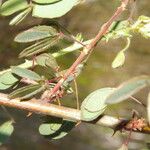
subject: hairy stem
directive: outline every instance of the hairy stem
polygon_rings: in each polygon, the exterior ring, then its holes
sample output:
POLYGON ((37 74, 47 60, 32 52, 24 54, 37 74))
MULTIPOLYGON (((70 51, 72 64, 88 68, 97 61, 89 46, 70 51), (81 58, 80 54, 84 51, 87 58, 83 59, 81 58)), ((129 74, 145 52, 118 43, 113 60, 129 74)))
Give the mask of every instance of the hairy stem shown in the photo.
POLYGON ((117 8, 117 9, 111 18, 103 25, 98 33, 92 41, 87 46, 83 48, 83 52, 82 50, 81 53, 74 63, 72 65, 65 74, 62 79, 60 79, 58 83, 57 83, 53 89, 49 94, 49 99, 51 102, 51 97, 56 93, 67 78, 72 74, 73 74, 76 69, 80 63, 82 63, 87 57, 92 51, 93 53, 94 48, 101 39, 108 31, 113 22, 119 17, 117 16, 120 16, 125 9, 129 1, 130 0, 122 0, 121 6, 117 8))

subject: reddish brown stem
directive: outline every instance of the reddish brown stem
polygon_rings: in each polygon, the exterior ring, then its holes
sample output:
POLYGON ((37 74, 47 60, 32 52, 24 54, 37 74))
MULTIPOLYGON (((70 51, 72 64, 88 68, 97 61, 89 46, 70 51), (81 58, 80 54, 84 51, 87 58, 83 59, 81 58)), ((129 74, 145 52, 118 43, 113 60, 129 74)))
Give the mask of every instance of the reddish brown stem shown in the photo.
POLYGON ((114 21, 118 18, 125 9, 129 1, 130 0, 122 0, 121 6, 117 8, 116 12, 113 15, 108 21, 108 22, 103 25, 98 33, 89 45, 85 47, 84 48, 80 55, 79 56, 73 64, 68 70, 65 74, 62 79, 59 80, 59 81, 53 89, 49 94, 49 98, 50 100, 52 96, 55 95, 55 94, 59 89, 65 80, 75 71, 77 67, 81 62, 85 60, 89 53, 90 54, 94 49, 94 48, 102 37, 108 32, 109 28, 114 21))

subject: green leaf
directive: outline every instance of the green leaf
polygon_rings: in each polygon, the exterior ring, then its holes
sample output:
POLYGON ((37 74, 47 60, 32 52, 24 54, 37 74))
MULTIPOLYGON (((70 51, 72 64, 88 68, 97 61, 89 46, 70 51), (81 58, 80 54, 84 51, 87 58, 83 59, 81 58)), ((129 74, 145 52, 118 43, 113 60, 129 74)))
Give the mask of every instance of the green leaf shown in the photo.
POLYGON ((110 26, 109 31, 104 37, 107 42, 109 39, 117 39, 121 37, 131 37, 130 30, 130 22, 127 20, 122 20, 124 21, 120 20, 118 21, 114 21, 112 25, 110 26))
POLYGON ((1 75, 0 76, 0 82, 6 85, 11 85, 17 82, 18 80, 15 76, 14 78, 14 74, 13 76, 11 72, 7 72, 1 75))
POLYGON ((76 5, 78 1, 79 0, 62 0, 58 2, 53 4, 45 5, 41 5, 35 4, 33 7, 33 11, 32 15, 35 17, 48 18, 55 18, 60 17, 64 15, 69 11, 73 8, 72 7, 76 5))
POLYGON ((55 69, 59 66, 58 65, 55 58, 53 57, 54 56, 49 53, 44 53, 36 57, 36 60, 37 64, 42 65, 40 66, 50 67, 54 69, 55 69))
POLYGON ((43 52, 47 50, 53 46, 58 42, 59 38, 57 37, 53 37, 55 38, 45 39, 43 40, 38 42, 33 45, 30 46, 23 50, 19 55, 20 58, 25 57, 29 57, 35 55, 36 55, 43 52))
POLYGON ((37 56, 36 59, 36 63, 41 66, 45 66, 46 68, 46 60, 49 59, 49 55, 47 53, 43 53, 43 54, 37 56))
POLYGON ((48 4, 55 3, 60 1, 62 0, 31 0, 34 2, 41 4, 48 4))
POLYGON ((19 34, 15 37, 14 41, 21 43, 26 43, 36 41, 42 39, 48 38, 49 37, 53 37, 57 35, 58 35, 58 33, 55 28, 48 26, 43 25, 41 26, 36 26, 25 31, 19 34))
POLYGON ((81 113, 81 119, 84 121, 91 121, 97 118, 105 111, 106 107, 105 106, 102 110, 101 108, 101 111, 93 112, 88 111, 87 109, 82 108, 81 113))
POLYGON ((7 139, 8 141, 8 139, 11 135, 12 134, 14 129, 12 123, 12 121, 8 121, 4 123, 0 126, 0 145, 2 145, 7 139))
POLYGON ((123 65, 125 61, 125 51, 129 48, 131 40, 129 39, 131 38, 127 38, 127 42, 125 47, 118 53, 114 60, 112 64, 112 67, 115 68, 119 67, 123 65))
POLYGON ((41 124, 39 127, 39 133, 42 135, 48 135, 53 134, 58 130, 59 130, 62 125, 62 118, 58 118, 56 117, 52 120, 50 120, 45 123, 41 124))
POLYGON ((21 10, 25 9, 25 8, 29 7, 29 6, 26 0, 8 0, 2 4, 1 9, 1 15, 6 16, 12 15, 14 13, 21 10))
POLYGON ((16 16, 10 21, 9 25, 17 25, 25 19, 26 17, 31 11, 32 10, 30 6, 29 8, 28 8, 22 12, 20 13, 16 16))
POLYGON ((26 48, 19 54, 19 58, 26 57, 28 57, 28 54, 30 56, 31 55, 32 57, 32 53, 34 55, 38 54, 38 51, 40 54, 40 50, 44 47, 45 47, 50 43, 48 42, 52 39, 50 38, 45 38, 47 39, 43 39, 30 46, 26 48))
POLYGON ((59 131, 58 129, 55 133, 48 136, 46 137, 54 140, 60 139, 64 137, 75 127, 76 123, 71 121, 66 121, 64 120, 62 125, 59 129, 59 131))
POLYGON ((5 90, 13 86, 18 80, 16 77, 14 77, 10 71, 7 72, 0 75, 0 90, 5 90))
POLYGON ((4 90, 8 89, 13 85, 6 85, 0 82, 0 90, 4 90))
POLYGON ((150 91, 148 95, 148 101, 147 99, 148 103, 147 108, 148 119, 149 124, 150 126, 150 91))
POLYGON ((111 88, 107 87, 109 88, 104 88, 97 90, 93 92, 88 96, 85 99, 82 103, 81 108, 81 116, 82 120, 89 121, 96 119, 97 117, 103 113, 106 108, 107 105, 105 103, 106 98, 113 92, 114 88, 111 88))
POLYGON ((140 77, 136 77, 126 82, 125 82, 115 89, 107 98, 106 103, 108 104, 112 104, 121 102, 127 99, 131 96, 139 91, 145 87, 149 84, 150 84, 150 77, 148 76, 138 76, 140 77))
POLYGON ((116 68, 122 66, 124 64, 125 60, 125 56, 124 52, 120 51, 117 55, 112 63, 112 68, 116 68))
POLYGON ((16 90, 9 94, 9 98, 11 99, 16 98, 20 98, 20 100, 25 100, 32 97, 41 92, 45 90, 45 86, 42 86, 38 84, 36 85, 31 85, 25 86, 16 90))
POLYGON ((18 67, 11 67, 11 69, 12 73, 13 73, 23 78, 25 78, 37 81, 42 80, 42 78, 36 73, 30 70, 18 67))
POLYGON ((48 123, 44 123, 40 125, 39 128, 39 133, 42 135, 47 135, 51 134, 50 124, 48 123))
POLYGON ((62 118, 54 117, 50 116, 46 116, 46 118, 44 118, 45 122, 39 126, 39 133, 50 139, 59 139, 67 135, 72 129, 73 128, 74 128, 76 124, 75 122, 63 120, 62 118))
POLYGON ((93 92, 85 98, 83 102, 82 103, 81 107, 85 108, 86 109, 91 112, 97 112, 106 107, 105 101, 107 97, 114 89, 115 88, 108 88, 110 87, 106 88, 99 89, 93 92))
POLYGON ((40 75, 42 77, 44 77, 44 79, 51 79, 56 77, 54 70, 51 68, 46 67, 38 65, 37 64, 34 68, 34 71, 40 75))
POLYGON ((59 130, 62 125, 63 121, 63 119, 61 118, 50 116, 45 116, 44 121, 44 123, 39 126, 39 133, 42 135, 49 135, 54 133, 58 130, 59 130))

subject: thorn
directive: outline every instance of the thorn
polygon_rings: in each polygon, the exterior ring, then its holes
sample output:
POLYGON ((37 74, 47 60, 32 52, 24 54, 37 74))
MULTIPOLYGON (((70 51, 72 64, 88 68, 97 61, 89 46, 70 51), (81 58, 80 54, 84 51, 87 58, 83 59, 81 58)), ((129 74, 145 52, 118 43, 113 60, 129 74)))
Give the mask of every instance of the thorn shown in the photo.
POLYGON ((29 112, 26 117, 30 117, 33 113, 31 112, 29 112))

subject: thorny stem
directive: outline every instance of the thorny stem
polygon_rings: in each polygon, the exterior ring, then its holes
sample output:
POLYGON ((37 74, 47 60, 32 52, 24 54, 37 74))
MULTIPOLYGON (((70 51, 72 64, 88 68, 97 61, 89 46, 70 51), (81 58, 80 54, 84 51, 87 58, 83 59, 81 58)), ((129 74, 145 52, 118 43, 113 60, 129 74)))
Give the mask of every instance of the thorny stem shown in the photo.
POLYGON ((83 52, 82 50, 79 56, 76 60, 68 70, 63 77, 62 77, 49 94, 49 99, 51 102, 51 97, 56 93, 67 78, 75 71, 79 64, 83 62, 90 53, 93 52, 94 48, 104 35, 108 32, 109 28, 114 21, 118 18, 126 8, 127 4, 128 4, 129 0, 122 0, 121 6, 117 8, 116 12, 113 15, 101 28, 97 35, 95 37, 91 42, 90 44, 83 48, 83 52))
MULTIPOLYGON (((0 105, 3 106, 14 108, 27 111, 45 115, 49 115, 62 118, 76 122, 84 122, 81 117, 81 111, 76 109, 66 107, 62 106, 54 105, 55 104, 44 103, 44 102, 40 100, 34 99, 27 101, 20 101, 20 99, 19 98, 15 99, 9 99, 7 95, 5 94, 0 93, 0 105)), ((130 127, 128 124, 131 120, 124 119, 122 118, 114 117, 106 115, 101 115, 100 117, 95 120, 90 122, 85 122, 88 123, 95 124, 106 127, 111 128, 116 131, 119 130, 125 129, 127 131, 133 130, 133 132, 136 132, 150 134, 150 126, 149 128, 148 124, 145 124, 141 130, 136 130, 136 131, 131 128, 130 127)))

